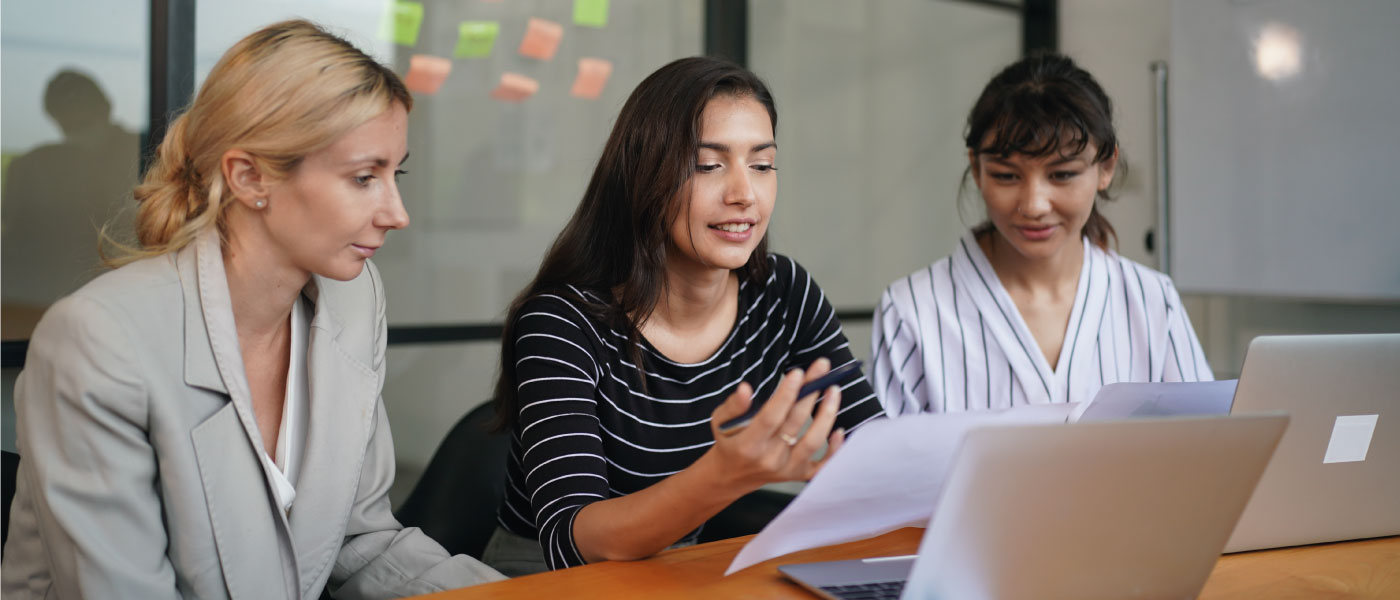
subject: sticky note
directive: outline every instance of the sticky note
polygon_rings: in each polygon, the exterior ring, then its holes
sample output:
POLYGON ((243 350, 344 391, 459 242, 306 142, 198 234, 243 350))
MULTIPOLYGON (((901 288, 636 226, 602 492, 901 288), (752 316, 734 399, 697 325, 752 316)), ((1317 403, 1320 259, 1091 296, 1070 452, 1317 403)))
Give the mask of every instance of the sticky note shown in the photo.
POLYGON ((518 51, 521 55, 542 60, 550 60, 554 56, 563 34, 562 26, 551 21, 535 18, 530 18, 527 23, 527 29, 518 51))
POLYGON ((580 58, 578 66, 578 73, 571 89, 571 96, 587 99, 597 99, 601 94, 613 69, 612 62, 596 58, 580 58))
POLYGON ((498 87, 491 93, 491 97, 503 101, 520 102, 535 94, 539 88, 539 83, 533 79, 513 72, 504 72, 501 77, 498 87))
POLYGON ((1323 461, 1325 463, 1356 462, 1365 460, 1378 418, 1377 414, 1364 415, 1338 416, 1335 421, 1333 431, 1323 461))
POLYGON ((499 30, 499 23, 490 21, 464 21, 459 26, 459 39, 453 55, 458 58, 471 58, 484 57, 490 54, 499 30))
POLYGON ((424 16, 424 8, 422 3, 398 0, 393 3, 389 21, 391 26, 390 37, 397 45, 412 46, 416 45, 424 16))
POLYGON ((578 25, 601 28, 606 26, 609 8, 609 0, 574 0, 573 13, 574 23, 578 25))
POLYGON ((451 71, 451 61, 441 57, 420 54, 410 57, 410 68, 408 73, 404 78, 404 84, 411 91, 424 94, 436 94, 451 71))

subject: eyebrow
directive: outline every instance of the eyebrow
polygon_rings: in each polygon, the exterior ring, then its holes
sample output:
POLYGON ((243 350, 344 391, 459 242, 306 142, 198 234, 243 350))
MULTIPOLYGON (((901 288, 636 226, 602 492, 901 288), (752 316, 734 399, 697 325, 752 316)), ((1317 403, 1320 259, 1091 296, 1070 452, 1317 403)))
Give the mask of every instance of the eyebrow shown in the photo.
MULTIPOLYGON (((358 165, 364 163, 370 163, 378 167, 385 167, 389 165, 389 160, 381 156, 367 156, 344 161, 343 164, 348 166, 353 165, 358 165)), ((406 152, 402 159, 398 163, 398 167, 407 162, 410 154, 406 152)))
MULTIPOLYGON (((701 141, 698 148, 714 150, 723 153, 728 153, 731 149, 729 145, 718 143, 701 141)), ((777 149, 775 141, 768 141, 763 143, 757 144, 751 147, 749 151, 753 153, 759 152, 771 148, 777 149)))
MULTIPOLYGON (((1061 156, 1047 164, 1051 166, 1056 166, 1076 161, 1087 160, 1080 156, 1061 156)), ((988 160, 997 164, 1010 167, 1015 167, 1016 165, 1007 159, 995 154, 986 154, 988 160)))

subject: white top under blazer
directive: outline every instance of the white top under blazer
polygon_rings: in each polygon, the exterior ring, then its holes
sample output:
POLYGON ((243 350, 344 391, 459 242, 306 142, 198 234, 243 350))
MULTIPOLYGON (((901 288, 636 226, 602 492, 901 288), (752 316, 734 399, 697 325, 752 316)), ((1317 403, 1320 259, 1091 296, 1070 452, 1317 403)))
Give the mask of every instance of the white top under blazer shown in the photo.
POLYGON ((883 293, 874 317, 870 374, 876 392, 889 416, 926 412, 952 412, 1001 409, 1030 404, 1078 402, 1091 399, 1104 384, 1119 382, 1212 381, 1213 375, 1170 277, 1084 241, 1085 257, 1058 364, 1051 366, 970 231, 961 238, 952 255, 891 284, 883 293))

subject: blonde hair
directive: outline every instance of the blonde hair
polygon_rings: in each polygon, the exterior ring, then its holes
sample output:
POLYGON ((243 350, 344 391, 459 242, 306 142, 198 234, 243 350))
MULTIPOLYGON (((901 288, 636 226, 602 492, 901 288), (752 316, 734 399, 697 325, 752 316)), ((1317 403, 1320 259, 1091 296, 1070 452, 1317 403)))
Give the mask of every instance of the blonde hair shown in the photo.
POLYGON ((272 24, 240 40, 225 53, 209 74, 188 110, 171 123, 143 180, 133 191, 138 207, 135 229, 137 248, 114 244, 123 249, 124 256, 106 261, 113 266, 182 249, 211 226, 223 231, 229 198, 219 162, 229 149, 240 149, 252 155, 261 172, 276 179, 286 177, 304 157, 326 147, 351 130, 381 114, 396 102, 411 110, 413 99, 396 74, 341 38, 303 19, 272 24))

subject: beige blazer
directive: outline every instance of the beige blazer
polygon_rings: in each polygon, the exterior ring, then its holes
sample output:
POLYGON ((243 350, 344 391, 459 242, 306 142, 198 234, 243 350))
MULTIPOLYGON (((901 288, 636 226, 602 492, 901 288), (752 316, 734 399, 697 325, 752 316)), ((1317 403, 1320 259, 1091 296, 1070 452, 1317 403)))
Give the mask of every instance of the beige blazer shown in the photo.
POLYGON ((387 495, 395 470, 392 439, 380 393, 384 382, 386 333, 384 292, 377 270, 369 263, 358 278, 344 283, 315 276, 302 292, 316 307, 309 334, 307 439, 291 514, 281 512, 258 453, 261 446, 241 359, 218 237, 211 232, 178 253, 138 261, 105 274, 53 305, 38 325, 15 390, 20 465, 3 568, 3 598, 164 598, 315 599, 327 585, 336 598, 384 598, 433 592, 502 578, 498 573, 466 555, 452 557, 417 528, 403 528, 392 515, 387 495))

